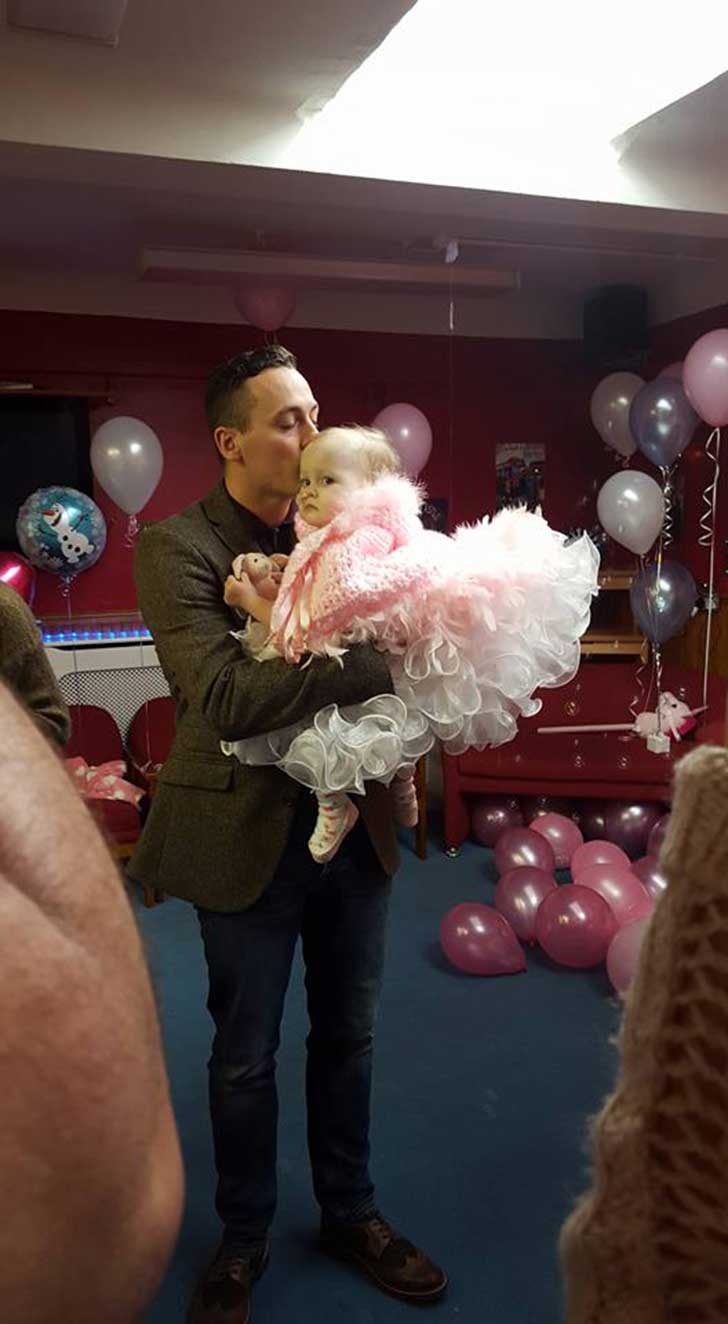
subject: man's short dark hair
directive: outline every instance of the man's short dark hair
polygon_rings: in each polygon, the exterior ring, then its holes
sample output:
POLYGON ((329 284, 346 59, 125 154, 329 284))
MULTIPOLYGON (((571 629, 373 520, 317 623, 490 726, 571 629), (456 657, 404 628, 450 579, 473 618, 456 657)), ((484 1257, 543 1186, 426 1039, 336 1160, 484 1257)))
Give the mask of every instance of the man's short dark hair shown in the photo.
POLYGON ((255 349, 242 352, 218 365, 213 371, 208 381, 205 394, 205 408, 208 425, 212 434, 218 426, 236 427, 243 430, 247 423, 245 399, 245 393, 239 390, 246 382, 268 369, 278 367, 296 369, 297 363, 295 356, 280 344, 267 344, 255 349))

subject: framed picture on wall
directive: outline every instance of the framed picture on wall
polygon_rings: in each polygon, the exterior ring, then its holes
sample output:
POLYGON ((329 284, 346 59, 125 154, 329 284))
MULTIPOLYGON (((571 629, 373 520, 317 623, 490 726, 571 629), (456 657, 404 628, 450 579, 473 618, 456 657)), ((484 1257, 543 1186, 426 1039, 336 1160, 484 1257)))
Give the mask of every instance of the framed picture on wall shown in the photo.
POLYGON ((541 443, 528 444, 514 443, 501 443, 496 446, 496 509, 517 505, 525 505, 532 510, 539 506, 543 508, 545 501, 545 446, 541 443))

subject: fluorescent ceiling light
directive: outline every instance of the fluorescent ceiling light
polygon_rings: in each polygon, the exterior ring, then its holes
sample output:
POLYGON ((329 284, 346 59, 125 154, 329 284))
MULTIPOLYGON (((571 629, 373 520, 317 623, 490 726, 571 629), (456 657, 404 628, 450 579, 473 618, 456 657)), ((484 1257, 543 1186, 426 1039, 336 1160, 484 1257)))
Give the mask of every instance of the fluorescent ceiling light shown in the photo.
POLYGON ((490 4, 480 0, 419 0, 318 116, 312 118, 294 143, 286 163, 302 168, 495 188, 520 188, 526 166, 529 179, 548 187, 549 181, 564 185, 575 170, 591 175, 617 169, 616 155, 609 144, 631 126, 722 73, 728 63, 728 9, 712 0, 694 0, 680 19, 654 0, 615 0, 599 10, 579 0, 531 0, 490 4))

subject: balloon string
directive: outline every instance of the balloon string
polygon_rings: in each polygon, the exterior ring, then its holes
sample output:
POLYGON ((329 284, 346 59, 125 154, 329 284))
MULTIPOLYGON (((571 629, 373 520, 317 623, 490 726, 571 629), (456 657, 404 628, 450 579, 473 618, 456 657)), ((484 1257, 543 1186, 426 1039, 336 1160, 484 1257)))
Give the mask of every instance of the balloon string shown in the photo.
POLYGON ((672 480, 674 473, 674 467, 661 467, 663 483, 664 516, 661 537, 662 546, 667 547, 673 542, 674 521, 673 516, 673 487, 672 480))
POLYGON ((651 691, 652 681, 650 681, 650 690, 645 698, 645 687, 643 678, 647 663, 639 658, 634 678, 637 691, 633 696, 632 700, 629 706, 629 711, 634 723, 636 723, 638 712, 645 712, 651 691))
POLYGON ((139 522, 135 513, 129 516, 123 543, 124 547, 131 549, 135 547, 135 542, 139 532, 139 522))
POLYGON ((703 674, 703 704, 707 705, 708 684, 713 612, 714 606, 716 523, 717 500, 720 471, 720 445, 721 439, 720 428, 715 428, 711 433, 706 443, 705 452, 714 465, 714 472, 712 481, 702 493, 702 500, 705 508, 699 522, 702 532, 698 539, 699 546, 710 548, 706 631, 703 674))
MULTIPOLYGON (((78 738, 76 743, 81 747, 83 746, 83 707, 81 702, 80 685, 80 679, 76 644, 72 641, 72 655, 74 675, 75 705, 77 709, 77 730, 76 734, 78 738)), ((73 621, 72 610, 71 587, 72 579, 64 576, 61 586, 61 592, 66 602, 68 629, 69 637, 73 634, 72 627, 73 621)))
POLYGON ((660 700, 662 692, 662 664, 661 649, 659 644, 654 644, 654 671, 656 682, 657 695, 656 700, 657 726, 658 733, 662 732, 662 717, 660 700))

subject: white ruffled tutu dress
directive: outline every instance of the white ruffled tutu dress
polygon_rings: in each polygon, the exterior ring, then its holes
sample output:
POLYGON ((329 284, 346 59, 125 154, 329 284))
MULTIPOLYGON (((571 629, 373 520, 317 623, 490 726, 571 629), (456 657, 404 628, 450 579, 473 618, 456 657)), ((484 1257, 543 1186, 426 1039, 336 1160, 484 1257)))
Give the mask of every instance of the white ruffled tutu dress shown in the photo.
POLYGON ((598 552, 586 534, 571 542, 549 527, 541 515, 514 508, 447 535, 425 530, 418 516, 424 493, 405 477, 386 475, 354 496, 354 504, 323 529, 313 529, 297 518, 298 542, 284 573, 268 636, 254 623, 237 637, 259 660, 282 654, 292 663, 305 665, 310 656, 341 657, 349 644, 368 641, 387 654, 394 691, 350 707, 329 704, 305 722, 244 741, 222 743, 224 751, 254 765, 274 763, 297 781, 316 790, 364 794, 368 779, 389 783, 400 768, 411 766, 439 740, 450 754, 500 745, 516 736, 518 717, 535 715, 542 706, 535 691, 568 683, 579 667, 579 639, 589 624, 591 600, 597 591, 598 552))

